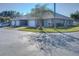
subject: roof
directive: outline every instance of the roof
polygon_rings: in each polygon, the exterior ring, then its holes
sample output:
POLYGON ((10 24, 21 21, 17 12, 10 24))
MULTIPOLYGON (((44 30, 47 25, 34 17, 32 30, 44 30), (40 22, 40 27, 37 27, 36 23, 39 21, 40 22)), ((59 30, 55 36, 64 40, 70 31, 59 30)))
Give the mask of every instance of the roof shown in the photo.
MULTIPOLYGON (((27 14, 27 15, 14 18, 14 20, 31 20, 34 19, 32 20, 37 19, 39 18, 31 15, 32 14, 27 14)), ((49 11, 49 12, 44 13, 42 17, 42 19, 54 19, 54 13, 53 13, 49 11)), ((70 18, 66 16, 62 15, 58 13, 55 13, 55 18, 60 19, 64 19, 69 20, 70 18)))

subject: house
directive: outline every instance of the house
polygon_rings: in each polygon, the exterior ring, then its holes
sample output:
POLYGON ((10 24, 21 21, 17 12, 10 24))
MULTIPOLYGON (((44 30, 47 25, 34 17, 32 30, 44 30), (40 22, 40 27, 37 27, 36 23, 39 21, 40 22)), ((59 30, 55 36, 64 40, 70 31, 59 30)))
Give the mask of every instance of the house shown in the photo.
MULTIPOLYGON (((73 20, 70 18, 66 16, 56 13, 55 12, 55 16, 54 18, 54 13, 53 13, 49 11, 45 13, 44 13, 42 17, 42 26, 45 27, 54 27, 55 24, 57 26, 55 27, 63 26, 64 27, 68 27, 73 25, 73 20)), ((38 27, 39 25, 39 20, 41 20, 37 18, 39 17, 31 16, 31 14, 27 14, 27 15, 14 18, 13 19, 11 22, 11 26, 21 26, 34 27, 38 27)))

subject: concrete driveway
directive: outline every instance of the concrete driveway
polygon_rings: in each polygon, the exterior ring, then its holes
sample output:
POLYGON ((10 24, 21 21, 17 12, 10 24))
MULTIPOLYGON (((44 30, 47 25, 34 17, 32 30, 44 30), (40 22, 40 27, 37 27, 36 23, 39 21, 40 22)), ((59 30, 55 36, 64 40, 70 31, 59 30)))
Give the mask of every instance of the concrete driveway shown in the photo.
POLYGON ((39 33, 25 32, 20 31, 16 30, 11 30, 10 28, 10 30, 2 28, 0 28, 0 55, 3 56, 37 56, 48 55, 46 56, 51 55, 55 56, 58 55, 58 56, 62 55, 60 56, 64 55, 68 56, 72 55, 70 56, 75 55, 79 55, 79 32, 71 33, 50 33, 44 34, 46 33, 41 34, 39 33))

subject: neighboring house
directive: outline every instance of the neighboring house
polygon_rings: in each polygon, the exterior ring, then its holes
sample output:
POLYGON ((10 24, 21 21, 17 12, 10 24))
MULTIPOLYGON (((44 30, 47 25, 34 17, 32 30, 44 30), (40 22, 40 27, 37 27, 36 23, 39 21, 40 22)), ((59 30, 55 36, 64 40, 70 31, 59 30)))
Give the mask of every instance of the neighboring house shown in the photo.
MULTIPOLYGON (((57 28, 59 26, 68 27, 73 25, 73 20, 72 19, 68 17, 57 13, 55 15, 55 19, 54 17, 54 13, 53 13, 49 11, 49 12, 44 13, 42 17, 43 21, 42 25, 43 24, 42 26, 45 27, 54 27, 54 25, 55 23, 57 28)), ((27 14, 27 15, 14 18, 13 19, 11 23, 12 26, 21 26, 34 27, 38 27, 39 26, 39 22, 37 21, 41 20, 36 17, 30 15, 32 14, 27 14)))

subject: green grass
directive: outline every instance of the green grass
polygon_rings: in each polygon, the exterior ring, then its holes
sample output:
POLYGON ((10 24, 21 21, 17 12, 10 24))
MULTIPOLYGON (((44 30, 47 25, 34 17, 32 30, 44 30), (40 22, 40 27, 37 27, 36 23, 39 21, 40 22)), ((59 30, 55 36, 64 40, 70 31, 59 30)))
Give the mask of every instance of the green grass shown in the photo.
POLYGON ((25 27, 17 27, 16 29, 23 31, 35 32, 39 32, 41 31, 35 28, 25 27))
MULTIPOLYGON (((48 33, 55 32, 59 32, 57 31, 62 32, 78 32, 79 30, 79 25, 75 26, 74 26, 70 28, 55 28, 57 29, 53 28, 43 28, 42 32, 50 32, 48 33)), ((40 32, 42 31, 36 28, 24 27, 16 27, 17 30, 25 31, 30 32, 40 32)))
POLYGON ((4 28, 11 29, 16 29, 21 31, 34 32, 50 32, 48 33, 56 32, 54 33, 61 32, 79 32, 79 24, 74 26, 73 26, 69 28, 65 28, 61 27, 57 28, 43 28, 43 30, 42 31, 36 28, 28 27, 6 27, 4 28))

